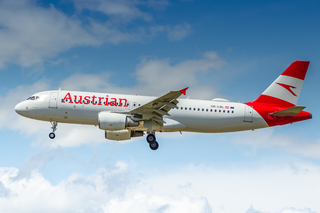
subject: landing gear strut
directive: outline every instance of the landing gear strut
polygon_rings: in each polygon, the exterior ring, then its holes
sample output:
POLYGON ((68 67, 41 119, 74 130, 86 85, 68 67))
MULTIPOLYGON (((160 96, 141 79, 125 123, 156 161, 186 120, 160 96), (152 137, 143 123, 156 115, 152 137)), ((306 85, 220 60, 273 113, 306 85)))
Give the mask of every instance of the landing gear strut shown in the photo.
POLYGON ((158 141, 157 143, 156 138, 154 134, 153 133, 149 133, 151 134, 148 134, 147 139, 146 137, 148 144, 149 142, 149 147, 153 150, 157 150, 159 146, 158 141))
POLYGON ((54 122, 51 122, 52 127, 50 128, 52 128, 52 132, 49 134, 49 138, 52 139, 56 138, 55 137, 55 133, 54 132, 56 131, 58 123, 56 121, 52 121, 54 122))

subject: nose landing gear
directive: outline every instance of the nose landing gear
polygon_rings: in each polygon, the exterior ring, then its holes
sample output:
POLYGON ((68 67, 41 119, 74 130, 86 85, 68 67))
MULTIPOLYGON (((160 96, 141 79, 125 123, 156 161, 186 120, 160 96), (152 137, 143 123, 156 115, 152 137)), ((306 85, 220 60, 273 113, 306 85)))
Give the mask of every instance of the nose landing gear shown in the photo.
POLYGON ((52 139, 56 138, 55 137, 55 133, 54 132, 56 131, 58 123, 56 121, 52 121, 51 123, 52 127, 50 128, 52 128, 52 132, 49 134, 49 138, 52 139))
POLYGON ((146 137, 148 144, 149 142, 149 147, 153 150, 157 150, 159 146, 158 141, 157 143, 156 138, 154 134, 155 133, 150 133, 149 135, 148 133, 147 139, 146 137))

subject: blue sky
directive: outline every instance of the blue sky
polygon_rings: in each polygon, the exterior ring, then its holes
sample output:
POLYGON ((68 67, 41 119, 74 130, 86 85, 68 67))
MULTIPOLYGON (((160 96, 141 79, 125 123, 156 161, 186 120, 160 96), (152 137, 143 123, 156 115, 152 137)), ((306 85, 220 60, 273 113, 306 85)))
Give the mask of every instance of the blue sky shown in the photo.
POLYGON ((319 75, 320 42, 319 16, 320 3, 316 1, 236 1, 102 0, 69 0, 43 1, 28 0, 9 2, 0 0, 0 97, 2 101, 0 121, 0 212, 152 212, 161 213, 178 212, 309 213, 320 212, 319 196, 320 160, 320 137, 317 107, 319 103, 317 88, 319 75), (188 97, 196 99, 226 98, 236 102, 252 101, 258 96, 295 60, 307 60, 311 62, 298 103, 313 114, 314 119, 290 125, 247 132, 220 134, 176 133, 156 135, 161 147, 155 152, 150 150, 144 137, 122 142, 104 140, 104 132, 93 126, 59 124, 56 140, 49 140, 50 124, 21 117, 14 112, 14 105, 36 92, 62 87, 62 89, 161 96, 167 92, 189 86, 188 97))

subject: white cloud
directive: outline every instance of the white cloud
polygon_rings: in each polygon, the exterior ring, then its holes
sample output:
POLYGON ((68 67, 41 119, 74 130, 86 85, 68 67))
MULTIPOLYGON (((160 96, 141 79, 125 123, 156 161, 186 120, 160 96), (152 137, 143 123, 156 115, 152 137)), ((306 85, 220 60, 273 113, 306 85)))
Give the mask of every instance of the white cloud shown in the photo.
POLYGON ((285 208, 278 213, 317 213, 313 211, 310 210, 312 209, 307 208, 303 209, 287 208, 285 208))
POLYGON ((31 85, 27 85, 19 86, 13 89, 8 91, 6 95, 3 97, 0 96, 2 103, 0 106, 1 115, 0 118, 0 128, 4 128, 6 127, 12 129, 17 130, 25 134, 33 134, 42 130, 43 126, 42 122, 37 121, 25 118, 18 115, 14 110, 15 105, 22 101, 27 99, 31 95, 35 93, 40 91, 44 91, 49 89, 49 84, 46 80, 42 80, 31 85))
POLYGON ((126 212, 154 212, 171 213, 175 212, 224 213, 242 212, 251 213, 315 213, 320 211, 320 206, 318 200, 320 188, 318 182, 320 175, 319 168, 311 165, 304 165, 310 172, 303 174, 293 174, 289 168, 261 168, 257 170, 239 170, 235 169, 219 170, 202 166, 181 168, 174 171, 159 172, 151 171, 144 175, 128 172, 128 164, 124 162, 118 162, 114 166, 98 170, 93 174, 86 176, 74 174, 54 185, 47 180, 35 169, 29 177, 17 179, 20 170, 16 168, 0 168, 0 212, 16 212, 106 212, 110 213, 115 212, 119 213, 126 212), (17 201, 20 205, 14 205, 17 201))
POLYGON ((100 169, 95 174, 85 177, 75 174, 71 175, 67 180, 64 180, 55 186, 51 185, 40 173, 34 170, 30 178, 16 179, 19 170, 15 168, 0 168, 0 180, 2 191, 5 191, 5 196, 0 197, 0 211, 9 213, 12 212, 100 212, 139 212, 143 213, 152 212, 204 212, 202 213, 211 212, 210 207, 206 199, 201 197, 198 198, 185 196, 177 197, 169 195, 157 195, 152 193, 152 189, 145 189, 144 180, 126 171, 126 164, 122 162, 118 162, 113 168, 108 169, 100 169), (13 204, 19 202, 18 206, 13 204))
POLYGON ((109 80, 110 74, 106 72, 103 72, 99 74, 75 74, 68 77, 63 80, 60 84, 61 88, 65 90, 70 90, 91 91, 102 91, 108 89, 109 85, 111 86, 109 87, 116 87, 114 86, 109 84, 109 80))
POLYGON ((188 91, 188 95, 190 95, 194 98, 200 99, 203 98, 213 98, 216 94, 215 88, 211 85, 203 85, 200 80, 197 76, 198 73, 204 72, 208 72, 214 70, 218 70, 226 64, 225 60, 219 57, 216 52, 211 51, 203 53, 203 58, 199 59, 189 60, 184 61, 175 65, 171 65, 169 59, 161 60, 145 60, 139 65, 137 67, 135 74, 138 82, 137 87, 138 91, 166 91, 174 89, 172 88, 181 89, 185 87, 191 87, 188 91))
POLYGON ((92 19, 90 22, 90 32, 95 35, 95 37, 99 40, 103 42, 110 42, 114 44, 117 44, 122 41, 139 41, 143 38, 148 36, 143 29, 139 31, 139 30, 132 32, 125 32, 118 29, 120 28, 109 23, 100 23, 96 22, 92 19))
POLYGON ((179 24, 174 26, 168 25, 158 25, 150 27, 150 35, 153 36, 154 36, 160 33, 160 32, 164 32, 168 34, 167 35, 168 39, 172 41, 176 41, 180 40, 184 38, 189 34, 191 33, 191 26, 187 23, 183 23, 185 24, 179 24))
POLYGON ((147 22, 153 21, 153 17, 150 13, 140 10, 139 6, 149 7, 157 10, 161 10, 166 9, 164 8, 170 4, 167 0, 133 0, 135 1, 129 0, 74 0, 75 7, 80 11, 87 10, 100 12, 106 15, 112 19, 111 22, 129 22, 135 19, 141 19, 147 22))
MULTIPOLYGON (((36 4, 36 1, 29 0, 23 1, 8 1, 0 0, 0 69, 5 67, 9 63, 14 63, 26 67, 38 64, 74 47, 83 46, 97 46, 106 43, 111 43, 116 44, 122 41, 141 41, 159 35, 160 31, 151 31, 152 27, 157 25, 150 22, 151 27, 145 27, 138 24, 132 31, 126 28, 131 21, 140 18, 149 22, 153 19, 149 13, 141 11, 138 7, 142 5, 151 8, 162 8, 169 4, 167 1, 153 1, 107 0, 109 1, 95 0, 91 1, 85 0, 74 1, 75 5, 80 11, 84 10, 97 11, 104 13, 108 18, 107 22, 95 19, 87 15, 80 13, 69 16, 56 8, 51 4, 47 9, 36 4)), ((168 25, 165 27, 169 40, 180 40, 189 34, 190 30, 190 25, 186 23, 185 24, 173 26, 168 25)))
POLYGON ((256 148, 275 148, 291 153, 295 153, 300 154, 304 156, 319 159, 320 157, 320 140, 318 139, 309 140, 304 138, 298 137, 295 135, 279 134, 275 134, 275 128, 269 128, 267 129, 244 132, 240 132, 236 134, 234 139, 236 143, 243 144, 249 144, 256 148))
MULTIPOLYGON (((291 207, 287 207, 283 209, 280 211, 275 213, 317 213, 313 211, 310 211, 312 210, 308 208, 302 209, 298 209, 291 207)), ((252 206, 245 212, 248 213, 270 213, 268 212, 264 212, 259 210, 255 210, 252 206)))
POLYGON ((171 26, 167 26, 168 36, 169 40, 174 41, 180 40, 184 38, 190 33, 191 33, 191 26, 187 23, 186 23, 182 25, 171 26))
POLYGON ((141 18, 145 21, 150 21, 152 20, 152 16, 146 12, 142 12, 137 6, 141 4, 145 3, 145 1, 141 1, 121 0, 74 0, 75 7, 79 10, 83 10, 85 9, 93 11, 98 11, 103 13, 111 17, 120 21, 126 21, 124 22, 130 21, 134 19, 141 18))
POLYGON ((201 59, 186 60, 180 63, 174 65, 170 64, 170 59, 165 59, 161 60, 157 59, 143 59, 141 63, 138 65, 134 74, 137 84, 132 87, 119 87, 110 83, 108 80, 110 76, 107 71, 99 74, 76 74, 69 77, 62 81, 61 86, 63 89, 72 90, 92 91, 103 92, 108 91, 113 93, 128 94, 153 95, 162 95, 174 89, 181 89, 187 87, 191 87, 187 92, 187 96, 191 95, 191 97, 199 99, 204 98, 212 98, 217 96, 217 92, 215 87, 211 85, 206 85, 202 84, 201 80, 197 77, 199 73, 206 72, 218 72, 220 68, 226 64, 226 61, 218 56, 217 52, 211 51, 209 52, 205 52, 201 59))
POLYGON ((111 141, 105 139, 104 131, 99 129, 98 127, 92 126, 88 126, 72 124, 67 124, 59 123, 57 128, 56 137, 54 140, 49 139, 48 135, 51 130, 49 125, 44 132, 38 134, 34 140, 33 145, 38 146, 45 148, 64 147, 75 147, 80 146, 86 144, 96 144, 103 143, 111 141))
POLYGON ((53 160, 58 157, 62 157, 63 156, 63 152, 62 149, 59 148, 57 149, 43 150, 39 153, 35 155, 32 156, 19 170, 16 177, 14 178, 15 180, 28 179, 30 178, 34 171, 40 169, 38 170, 42 171, 46 168, 47 164, 53 160))
POLYGON ((16 63, 22 66, 29 66, 37 63, 41 63, 45 59, 54 56, 60 52, 65 51, 75 46, 96 45, 101 43, 81 27, 82 23, 74 17, 69 17, 57 9, 52 5, 48 8, 43 8, 34 4, 29 1, 0 1, 0 68, 4 67, 6 63, 16 63))

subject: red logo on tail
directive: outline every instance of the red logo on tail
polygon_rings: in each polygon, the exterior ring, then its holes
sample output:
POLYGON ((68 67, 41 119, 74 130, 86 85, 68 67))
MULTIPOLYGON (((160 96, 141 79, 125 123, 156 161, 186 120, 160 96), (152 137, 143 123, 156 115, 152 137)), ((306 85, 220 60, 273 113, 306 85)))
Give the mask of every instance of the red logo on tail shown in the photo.
POLYGON ((284 84, 280 83, 275 83, 283 87, 289 91, 289 92, 295 96, 298 96, 291 90, 292 88, 295 89, 296 87, 284 84))

